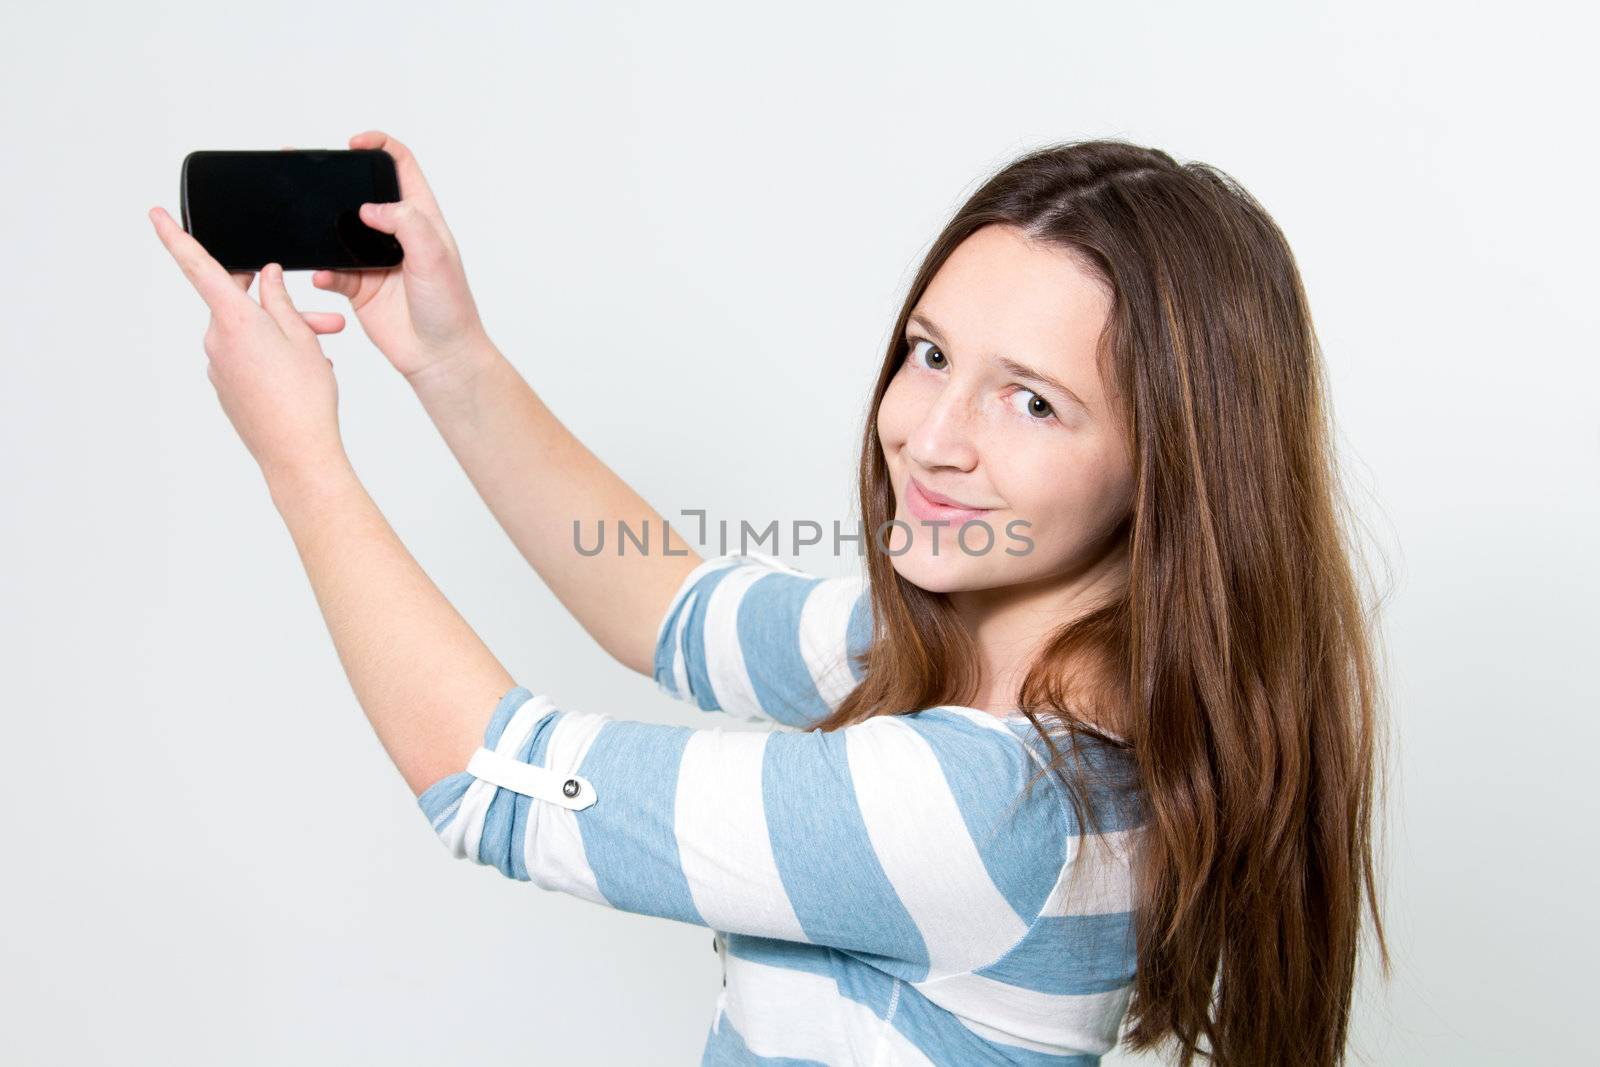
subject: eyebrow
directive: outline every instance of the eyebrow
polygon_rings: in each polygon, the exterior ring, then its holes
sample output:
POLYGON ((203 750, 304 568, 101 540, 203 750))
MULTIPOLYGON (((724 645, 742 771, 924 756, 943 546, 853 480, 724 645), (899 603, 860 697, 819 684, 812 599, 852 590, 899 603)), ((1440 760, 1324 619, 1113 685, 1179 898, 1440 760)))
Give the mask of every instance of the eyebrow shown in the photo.
MULTIPOLYGON (((1086 402, 1073 390, 1057 379, 1043 372, 1008 357, 996 356, 993 362, 1009 374, 1051 388, 1066 396, 1086 411, 1091 410, 1086 402)), ((913 312, 908 318, 908 324, 913 322, 921 326, 939 343, 949 345, 948 341, 937 325, 922 312, 913 312)))

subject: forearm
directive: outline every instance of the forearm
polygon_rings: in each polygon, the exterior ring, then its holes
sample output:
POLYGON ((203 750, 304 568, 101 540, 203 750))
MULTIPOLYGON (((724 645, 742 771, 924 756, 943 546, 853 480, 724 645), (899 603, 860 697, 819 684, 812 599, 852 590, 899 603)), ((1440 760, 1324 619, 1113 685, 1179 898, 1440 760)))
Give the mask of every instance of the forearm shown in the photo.
POLYGON ((651 672, 656 627, 681 579, 701 560, 675 528, 665 544, 666 527, 661 515, 576 438, 551 412, 515 368, 486 337, 473 358, 456 360, 447 371, 411 380, 421 402, 480 495, 517 548, 563 604, 605 650, 625 665, 648 676, 651 672), (648 535, 648 552, 629 542, 623 555, 618 553, 618 522, 626 523, 641 541, 648 535), (573 523, 580 523, 584 544, 592 550, 604 521, 604 550, 591 556, 578 552, 573 523))
POLYGON ((388 754, 416 796, 443 776, 463 769, 481 741, 485 724, 500 698, 515 685, 515 681, 424 572, 399 539, 348 464, 339 461, 316 471, 300 471, 268 477, 269 491, 295 543, 340 658, 356 696, 388 754))

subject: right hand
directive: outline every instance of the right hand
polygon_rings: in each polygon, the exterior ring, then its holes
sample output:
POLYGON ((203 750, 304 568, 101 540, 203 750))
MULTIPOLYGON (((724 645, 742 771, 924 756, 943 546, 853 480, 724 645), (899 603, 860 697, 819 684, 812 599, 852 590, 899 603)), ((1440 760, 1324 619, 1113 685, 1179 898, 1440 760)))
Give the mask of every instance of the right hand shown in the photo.
POLYGON ((381 131, 369 130, 350 137, 350 149, 382 149, 394 157, 401 200, 390 203, 366 203, 360 209, 360 219, 372 228, 395 236, 403 248, 403 263, 393 268, 352 271, 317 270, 311 278, 314 286, 346 295, 367 336, 413 385, 465 364, 480 354, 488 342, 455 243, 429 186, 409 148, 381 131))

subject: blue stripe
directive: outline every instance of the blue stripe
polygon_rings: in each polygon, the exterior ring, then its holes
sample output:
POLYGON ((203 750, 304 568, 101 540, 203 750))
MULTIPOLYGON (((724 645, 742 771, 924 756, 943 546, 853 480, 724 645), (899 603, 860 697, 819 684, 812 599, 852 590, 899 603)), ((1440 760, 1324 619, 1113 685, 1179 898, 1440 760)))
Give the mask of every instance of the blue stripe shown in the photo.
POLYGON ((899 717, 920 735, 933 750, 991 879, 1024 923, 1031 923, 1043 907, 1067 858, 1068 820, 1060 795, 1048 782, 1039 784, 1025 801, 1021 789, 1033 767, 1026 750, 1009 736, 975 723, 955 712, 936 708, 899 717))
MULTIPOLYGON (((1073 781, 1081 802, 1087 802, 1098 822, 1093 831, 1100 833, 1116 832, 1140 826, 1147 819, 1136 761, 1132 753, 1085 735, 1078 735, 1078 757, 1083 769, 1079 770, 1073 759, 1069 739, 1064 731, 1056 731, 1051 734, 1064 760, 1063 769, 1073 781)), ((1070 832, 1075 836, 1086 834, 1090 828, 1080 822, 1068 799, 1066 787, 1052 770, 1033 787, 1036 791, 1048 782, 1056 790, 1067 810, 1070 832)), ((1045 761, 1050 759, 1049 752, 1037 730, 1027 721, 1007 722, 1008 727, 1045 761)), ((1051 722, 1041 717, 1048 727, 1051 722)))
MULTIPOLYGON (((503 875, 514 877, 521 864, 516 857, 524 850, 512 847, 515 817, 519 799, 524 802, 530 799, 506 788, 496 788, 485 816, 478 853, 478 862, 495 865, 503 875)), ((534 741, 531 736, 513 756, 526 763, 526 756, 534 741)), ((524 872, 522 880, 527 880, 524 872)))
POLYGON ((975 972, 1010 985, 1048 994, 1077 995, 1104 993, 1127 985, 1134 980, 1137 957, 1131 911, 1108 913, 1041 917, 1021 942, 998 961, 975 972))
POLYGON ((773 732, 764 745, 762 776, 764 807, 776 868, 808 941, 852 950, 874 964, 916 981, 926 977, 930 960, 925 941, 888 878, 871 843, 854 790, 845 749, 845 732, 773 732))
POLYGON ((693 729, 611 719, 602 724, 576 773, 591 780, 598 800, 578 814, 577 821, 586 856, 600 892, 614 908, 708 926, 695 906, 682 868, 675 828, 675 797, 683 752, 693 729))
POLYGON ((680 698, 684 695, 679 692, 675 678, 674 659, 677 648, 677 626, 686 609, 688 602, 693 597, 693 587, 687 590, 680 590, 661 624, 653 657, 653 677, 658 686, 671 695, 680 698))
POLYGON ((837 972, 836 951, 828 946, 730 932, 725 935, 728 955, 771 966, 823 976, 832 980, 837 972))
POLYGON ((494 710, 485 731, 485 747, 494 748, 498 743, 507 725, 518 709, 535 695, 530 690, 517 684, 503 696, 494 710))
POLYGON ((802 728, 826 715, 830 709, 817 689, 800 649, 799 623, 806 599, 822 580, 774 571, 753 581, 741 596, 737 613, 737 636, 759 706, 771 719, 802 728))

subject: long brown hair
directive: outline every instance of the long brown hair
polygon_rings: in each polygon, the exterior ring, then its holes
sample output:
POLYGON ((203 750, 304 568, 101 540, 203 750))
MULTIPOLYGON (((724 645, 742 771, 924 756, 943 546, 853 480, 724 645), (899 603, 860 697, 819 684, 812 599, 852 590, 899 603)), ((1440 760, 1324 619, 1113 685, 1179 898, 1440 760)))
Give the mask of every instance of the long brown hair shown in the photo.
POLYGON ((1366 897, 1385 976, 1390 972, 1374 872, 1374 816, 1380 813, 1384 768, 1377 638, 1353 564, 1360 555, 1338 477, 1321 355, 1296 262, 1280 229, 1248 191, 1215 167, 1113 139, 1060 143, 1027 153, 996 172, 968 199, 934 241, 907 294, 872 395, 860 453, 859 490, 875 629, 857 688, 817 728, 830 731, 874 716, 972 700, 981 680, 975 645, 947 600, 901 579, 875 536, 895 515, 894 491, 878 437, 877 410, 904 355, 906 320, 939 268, 963 239, 995 223, 1079 256, 1109 287, 1115 299, 1097 357, 1108 392, 1123 414, 1136 481, 1128 522, 1129 580, 1117 597, 1059 626, 1025 677, 1018 704, 1039 736, 1087 834, 1099 823, 1079 746, 1109 746, 1134 768, 1142 818, 1133 865, 1137 967, 1123 1046, 1136 1051, 1176 1044, 1183 1067, 1200 1055, 1223 1067, 1268 1064, 1319 1067, 1343 1063, 1366 897))

